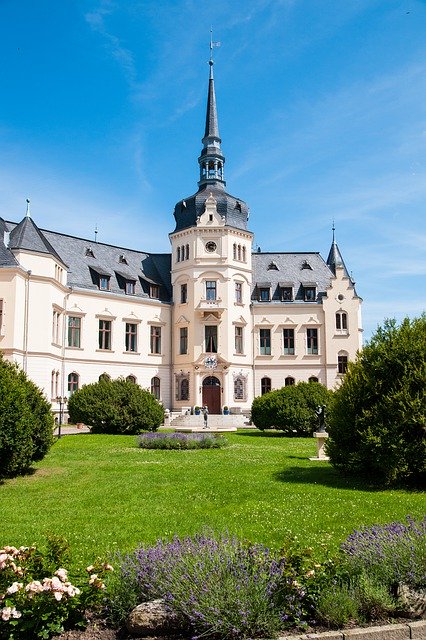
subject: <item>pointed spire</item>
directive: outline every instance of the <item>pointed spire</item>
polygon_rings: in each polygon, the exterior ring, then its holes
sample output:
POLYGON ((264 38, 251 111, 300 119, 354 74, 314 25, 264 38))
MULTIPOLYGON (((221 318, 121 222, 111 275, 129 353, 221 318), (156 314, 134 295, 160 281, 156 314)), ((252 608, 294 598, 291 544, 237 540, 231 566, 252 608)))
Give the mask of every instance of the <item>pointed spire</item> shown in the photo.
POLYGON ((333 219, 332 232, 332 242, 330 250, 327 258, 326 263, 334 274, 336 274, 336 267, 339 267, 343 268, 346 276, 349 277, 349 274, 347 270, 341 254, 337 244, 335 240, 335 224, 333 219))
POLYGON ((214 47, 220 46, 220 42, 214 42, 211 29, 210 39, 209 82, 205 128, 204 136, 202 140, 203 145, 203 149, 198 160, 200 167, 200 178, 199 185, 216 184, 223 187, 225 183, 223 176, 223 168, 225 160, 221 150, 221 140, 219 131, 213 69, 213 51, 214 47))
POLYGON ((26 202, 26 217, 28 218, 32 217, 30 215, 30 201, 27 197, 26 202))

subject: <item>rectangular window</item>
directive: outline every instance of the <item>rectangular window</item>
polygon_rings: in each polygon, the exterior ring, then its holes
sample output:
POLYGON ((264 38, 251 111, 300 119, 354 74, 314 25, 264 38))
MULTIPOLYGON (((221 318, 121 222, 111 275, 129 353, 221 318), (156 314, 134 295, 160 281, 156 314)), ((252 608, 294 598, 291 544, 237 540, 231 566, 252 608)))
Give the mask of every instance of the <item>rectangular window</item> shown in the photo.
POLYGON ((243 327, 236 326, 235 329, 235 351, 238 355, 243 353, 243 327))
POLYGON ((133 281, 126 281, 125 286, 125 293, 128 295, 134 295, 135 293, 135 282, 133 281))
POLYGON ((316 288, 314 287, 309 287, 309 286, 304 288, 304 297, 305 301, 315 301, 316 297, 316 288))
POLYGON ((151 285, 150 288, 150 298, 152 298, 159 299, 160 295, 160 287, 157 285, 151 285))
POLYGON ((53 311, 52 324, 52 343, 57 345, 60 344, 60 313, 57 311, 53 311))
POLYGON ((99 277, 99 289, 102 290, 109 290, 110 286, 109 285, 110 281, 110 277, 109 276, 101 275, 99 277))
POLYGON ((294 329, 285 329, 287 328, 283 329, 283 338, 284 354, 287 355, 294 355, 295 351, 294 333, 294 329))
POLYGON ((270 299, 270 289, 268 288, 261 288, 259 292, 259 300, 262 301, 269 301, 270 299))
POLYGON ((217 326, 213 325, 214 326, 207 325, 205 328, 205 353, 217 353, 217 326))
POLYGON ((182 354, 187 354, 188 350, 188 328, 186 327, 181 327, 180 330, 180 348, 179 353, 182 354))
POLYGON ((131 323, 126 323, 125 330, 125 348, 126 352, 137 352, 137 324, 131 323))
POLYGON ((307 353, 315 355, 318 354, 318 329, 314 328, 308 328, 307 331, 307 353))
POLYGON ((242 283, 240 282, 236 282, 235 285, 235 302, 238 304, 242 304, 242 283))
POLYGON ((74 317, 70 316, 68 319, 68 347, 80 348, 81 344, 81 317, 74 317))
POLYGON ((341 374, 345 374, 347 369, 348 363, 348 359, 347 355, 338 355, 338 373, 341 374))
POLYGON ((150 348, 152 354, 161 354, 161 327, 151 326, 150 339, 150 348))
POLYGON ((183 304, 187 303, 187 284, 182 284, 181 287, 180 292, 181 290, 180 299, 181 304, 183 304))
POLYGON ((212 301, 217 299, 217 285, 216 281, 206 281, 206 300, 212 300, 212 301))
POLYGON ((292 301, 293 299, 293 291, 292 287, 283 286, 282 288, 281 286, 281 297, 282 301, 292 301))
POLYGON ((2 335, 3 317, 3 300, 0 299, 0 335, 2 335))
POLYGON ((99 319, 99 350, 111 350, 111 342, 112 322, 108 320, 103 320, 99 319))
POLYGON ((271 330, 269 329, 260 329, 260 355, 271 355, 271 330))
POLYGON ((344 312, 337 312, 336 315, 336 329, 339 330, 347 330, 347 314, 344 312))

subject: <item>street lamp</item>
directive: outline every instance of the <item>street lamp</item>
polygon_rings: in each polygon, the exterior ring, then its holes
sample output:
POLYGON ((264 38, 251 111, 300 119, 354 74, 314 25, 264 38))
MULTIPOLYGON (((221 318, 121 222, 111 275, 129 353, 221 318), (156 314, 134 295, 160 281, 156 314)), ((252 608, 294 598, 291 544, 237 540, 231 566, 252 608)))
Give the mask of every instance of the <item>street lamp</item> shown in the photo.
POLYGON ((68 399, 66 396, 57 396, 56 398, 56 402, 59 403, 59 409, 58 430, 58 438, 61 438, 61 429, 63 422, 63 417, 64 409, 68 399))

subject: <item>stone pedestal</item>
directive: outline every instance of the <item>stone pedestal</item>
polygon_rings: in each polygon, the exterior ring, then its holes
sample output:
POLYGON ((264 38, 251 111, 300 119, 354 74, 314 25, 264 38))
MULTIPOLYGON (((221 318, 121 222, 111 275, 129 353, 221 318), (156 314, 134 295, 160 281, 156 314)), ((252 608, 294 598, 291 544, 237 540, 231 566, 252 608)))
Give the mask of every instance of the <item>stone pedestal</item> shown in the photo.
POLYGON ((323 431, 314 432, 313 436, 317 439, 317 457, 308 458, 312 461, 326 461, 330 459, 325 453, 325 443, 329 436, 327 432, 323 431))

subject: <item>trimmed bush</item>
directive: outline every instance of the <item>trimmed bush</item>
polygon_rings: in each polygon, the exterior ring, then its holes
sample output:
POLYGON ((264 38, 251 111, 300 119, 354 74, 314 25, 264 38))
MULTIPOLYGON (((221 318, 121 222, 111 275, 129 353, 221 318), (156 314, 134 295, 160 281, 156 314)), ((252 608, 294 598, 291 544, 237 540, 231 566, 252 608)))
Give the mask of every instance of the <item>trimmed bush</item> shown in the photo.
POLYGON ((287 435, 302 436, 310 436, 318 427, 318 417, 316 413, 317 407, 323 405, 327 407, 331 404, 333 393, 320 383, 314 382, 299 382, 298 384, 284 387, 278 390, 272 391, 254 399, 252 406, 252 420, 258 429, 262 430, 270 428, 284 431, 287 435))
POLYGON ((341 386, 335 393, 335 399, 329 421, 329 437, 327 448, 331 463, 345 473, 368 476, 386 484, 394 484, 403 481, 424 482, 426 475, 426 386, 426 314, 420 318, 411 320, 407 318, 398 327, 394 320, 386 320, 359 355, 355 363, 350 363, 341 386))
POLYGON ((16 365, 5 360, 0 353, 0 477, 12 477, 24 473, 31 467, 32 463, 40 460, 44 457, 53 443, 54 420, 50 405, 41 391, 16 365))
POLYGON ((114 380, 102 379, 98 382, 86 385, 72 395, 69 400, 68 407, 70 420, 75 423, 83 423, 91 427, 92 433, 123 434, 137 434, 145 430, 154 431, 162 424, 164 417, 163 407, 149 391, 143 389, 138 385, 122 378, 114 380))
POLYGON ((146 449, 170 449, 179 450, 216 448, 220 448, 228 445, 228 440, 224 437, 219 435, 213 434, 191 433, 187 434, 183 433, 147 433, 139 436, 138 441, 138 447, 146 449))

